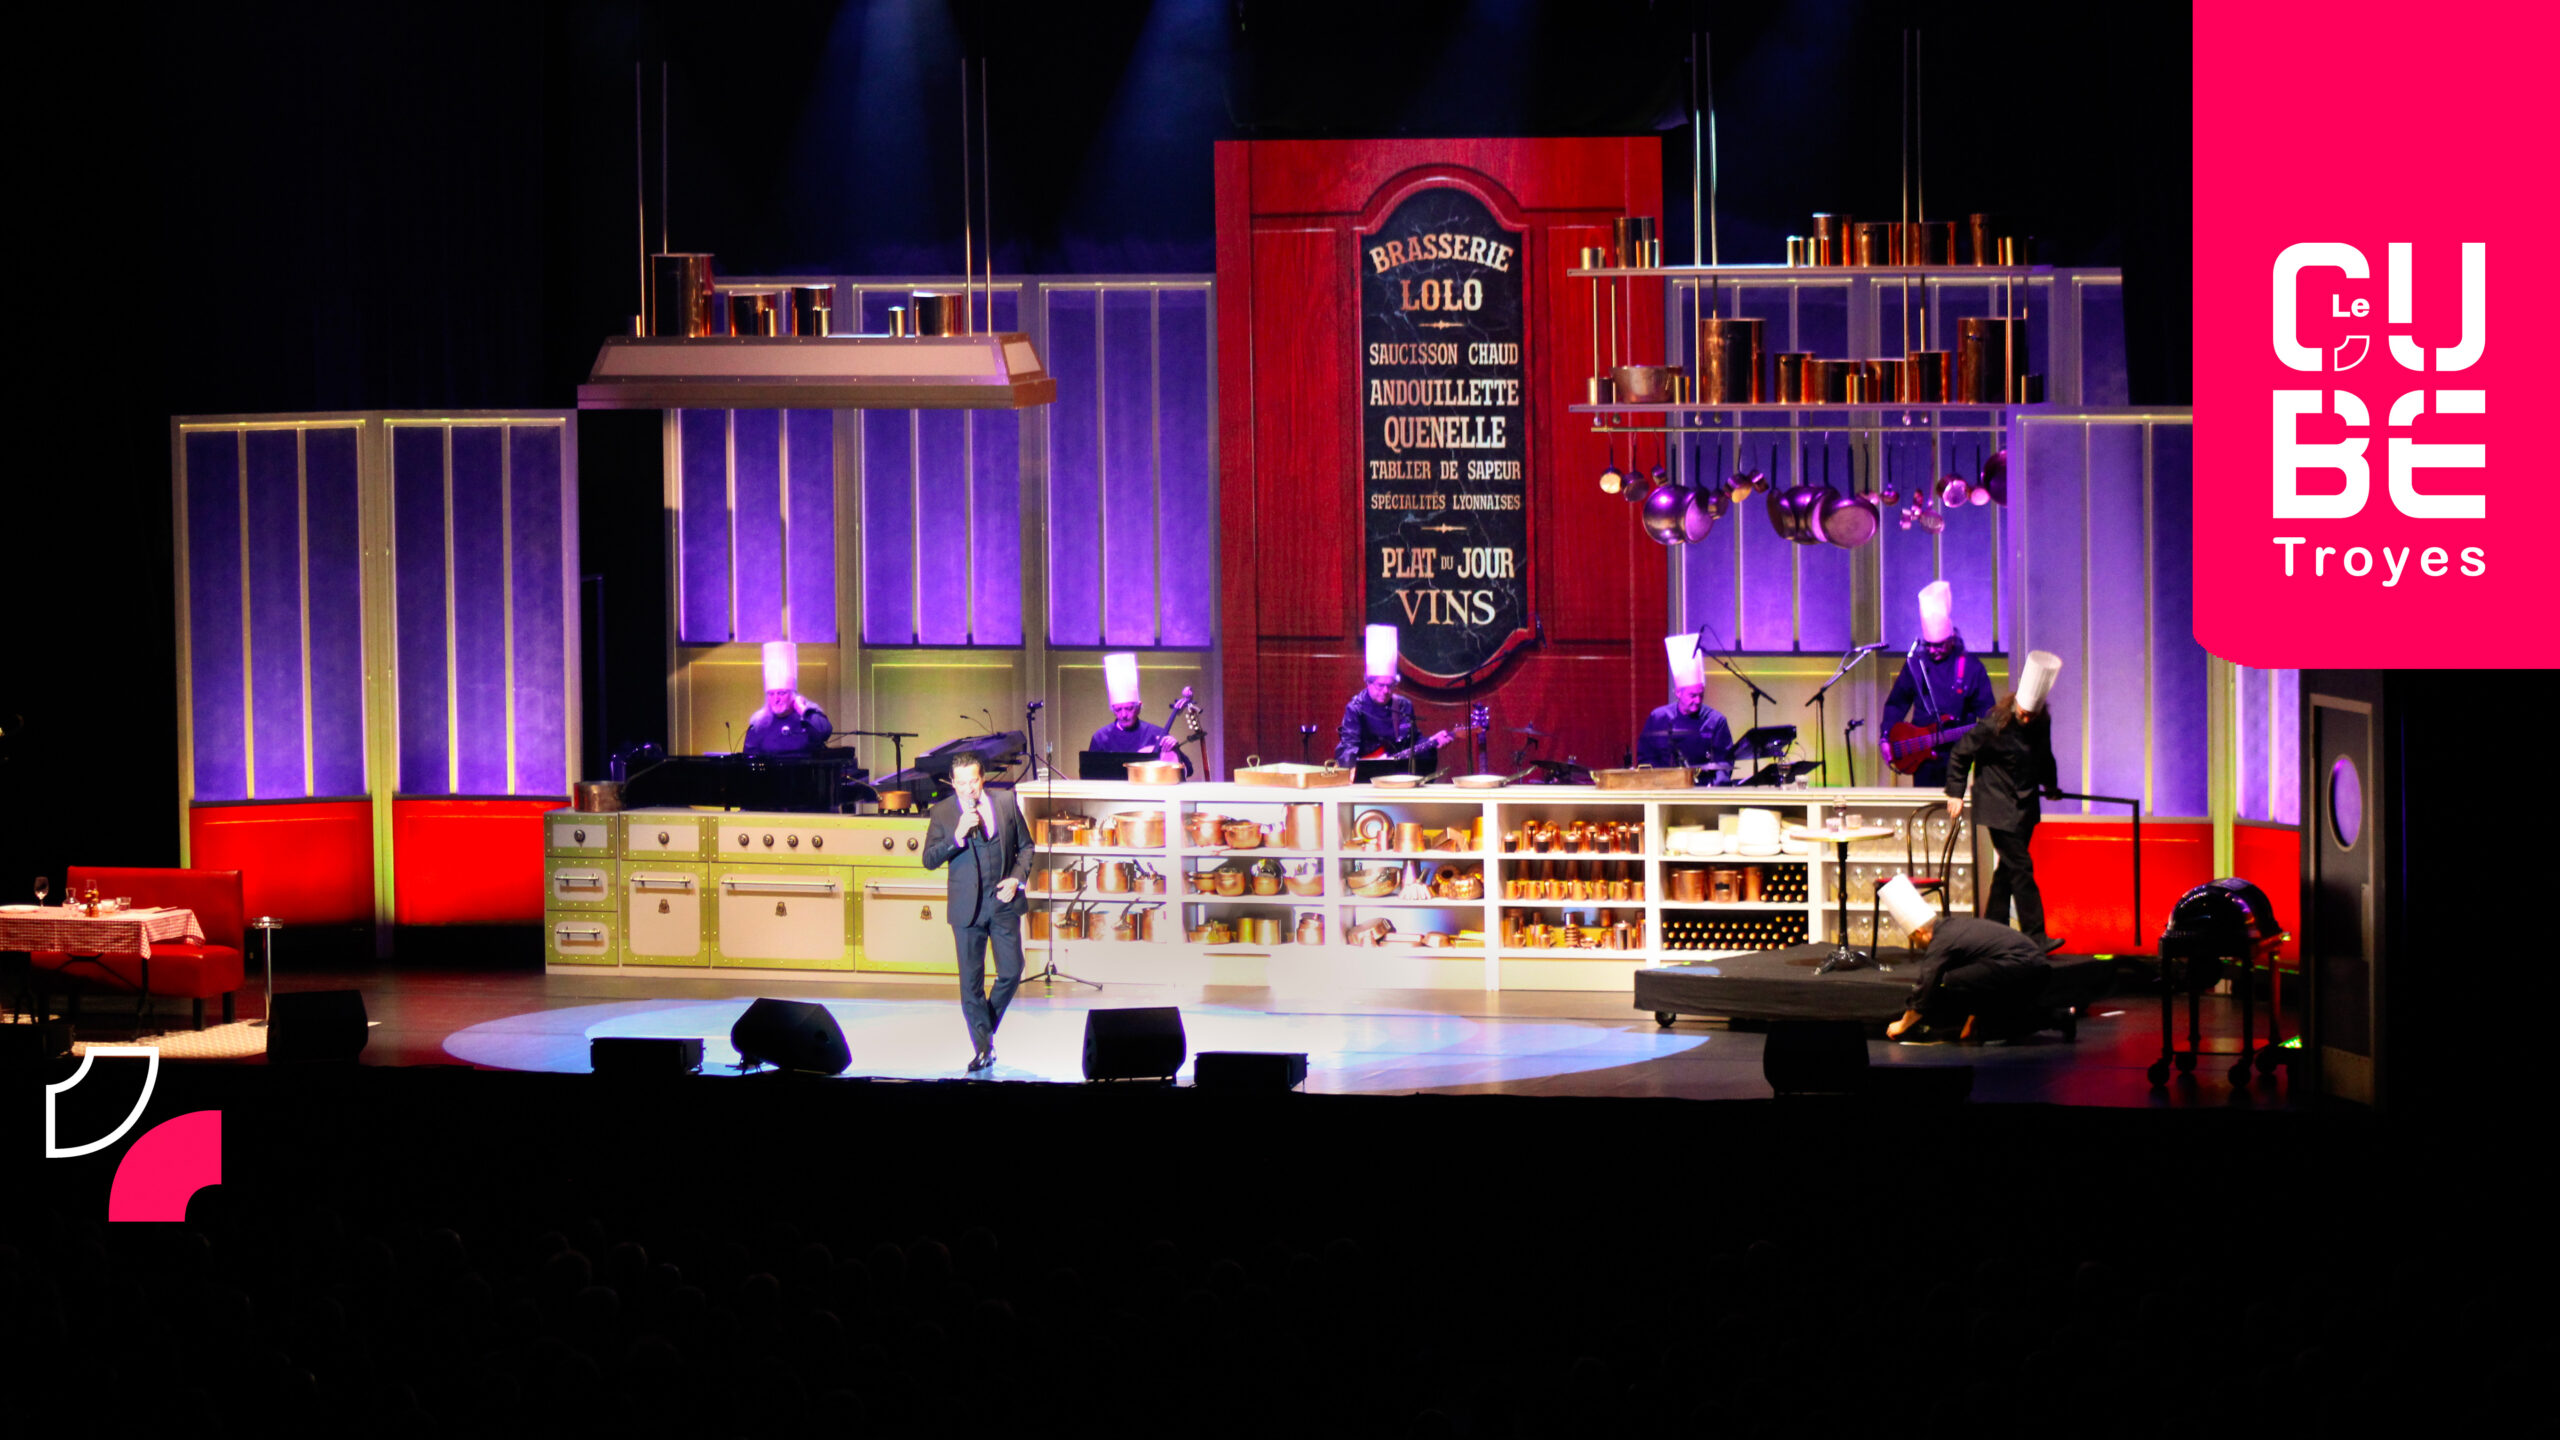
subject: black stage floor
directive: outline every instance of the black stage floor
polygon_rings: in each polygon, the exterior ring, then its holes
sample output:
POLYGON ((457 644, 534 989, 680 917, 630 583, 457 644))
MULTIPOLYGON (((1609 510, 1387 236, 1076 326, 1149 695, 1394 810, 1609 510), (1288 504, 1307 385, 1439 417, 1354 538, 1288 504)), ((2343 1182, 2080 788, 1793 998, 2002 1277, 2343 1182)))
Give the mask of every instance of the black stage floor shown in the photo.
MULTIPOLYGON (((1919 965, 1914 953, 1903 947, 1880 947, 1876 964, 1823 974, 1818 969, 1834 948, 1828 944, 1809 945, 1701 962, 1666 965, 1637 973, 1634 990, 1635 1007, 1662 1016, 1716 1017, 1733 1020, 1825 1020, 1883 1024, 1903 1014, 1919 965)), ((2052 1007, 2087 1006, 2104 996, 2116 978, 2114 960, 2056 955, 2046 993, 2052 1007)))

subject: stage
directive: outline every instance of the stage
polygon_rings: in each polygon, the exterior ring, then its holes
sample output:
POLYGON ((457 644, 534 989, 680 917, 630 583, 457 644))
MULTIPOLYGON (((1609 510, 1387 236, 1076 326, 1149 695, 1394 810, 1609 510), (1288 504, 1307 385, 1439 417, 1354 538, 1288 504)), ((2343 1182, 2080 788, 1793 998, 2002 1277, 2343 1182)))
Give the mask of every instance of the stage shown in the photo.
MULTIPOLYGON (((1328 995, 1276 997, 1255 987, 1025 986, 1007 1015, 991 1079, 964 1078, 968 1047, 950 982, 759 983, 754 979, 575 976, 385 967, 295 974, 280 989, 359 988, 374 1024, 366 1065, 456 1065, 540 1073, 586 1073, 589 1040, 597 1035, 696 1036, 705 1040, 705 1074, 720 1075, 735 1059, 726 1042, 732 1022, 757 995, 822 1002, 838 1020, 854 1058, 847 1077, 974 1084, 1079 1083, 1084 1012, 1095 1007, 1173 1005, 1181 1007, 1190 1049, 1299 1050, 1310 1056, 1309 1092, 1339 1094, 1498 1094, 1715 1100, 1769 1097, 1761 1066, 1763 1035, 1754 1028, 1691 1018, 1665 1029, 1624 994, 1347 990, 1328 995)), ((2050 1033, 2006 1044, 1912 1046, 1871 1039, 1870 1062, 1885 1066, 1972 1065, 1976 1102, 2151 1107, 2234 1100, 2219 1071, 2154 1092, 2142 1074, 2158 1051, 2157 995, 2133 992, 2100 1001, 2072 1042, 2050 1033)), ((2237 1035, 2228 997, 2207 997, 2207 1036, 2237 1035)), ((2260 1083, 2248 1095, 2256 1104, 2289 1104, 2282 1082, 2260 1083)), ((256 996, 245 997, 244 1019, 257 1014, 256 996)))

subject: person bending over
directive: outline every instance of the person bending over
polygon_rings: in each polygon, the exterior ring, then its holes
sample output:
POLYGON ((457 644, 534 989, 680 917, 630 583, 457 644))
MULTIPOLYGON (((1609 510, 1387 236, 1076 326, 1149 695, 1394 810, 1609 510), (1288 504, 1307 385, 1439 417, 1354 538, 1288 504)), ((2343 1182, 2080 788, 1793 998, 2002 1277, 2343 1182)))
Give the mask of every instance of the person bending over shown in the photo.
POLYGON ((1902 1016, 1887 1026, 1888 1038, 1901 1039, 1923 1025, 1931 1032, 1957 1031, 1961 1038, 1976 1038, 1978 1017, 2005 1017, 2029 1008, 2044 989, 2051 969, 2033 938, 1995 922, 1964 915, 1939 916, 1906 877, 1896 876, 1879 891, 1879 899, 1925 961, 1902 1016))

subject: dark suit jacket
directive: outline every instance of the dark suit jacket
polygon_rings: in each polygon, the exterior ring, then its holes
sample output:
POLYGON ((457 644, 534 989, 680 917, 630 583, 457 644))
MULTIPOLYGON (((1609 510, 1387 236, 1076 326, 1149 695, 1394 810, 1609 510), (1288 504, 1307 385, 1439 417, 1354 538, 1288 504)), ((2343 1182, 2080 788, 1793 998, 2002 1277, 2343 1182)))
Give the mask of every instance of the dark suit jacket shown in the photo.
POLYGON ((1924 957, 1925 964, 1911 995, 1915 1004, 1949 972, 1973 965, 1989 965, 2001 972, 2004 979, 2028 994, 2040 988, 2050 966, 2038 942, 2005 925, 1977 917, 1951 914, 1938 919, 1924 957))
POLYGON ((1968 776, 1978 768, 1971 804, 1976 824, 1990 830, 2022 831, 2041 821, 2040 791, 2058 786, 2048 717, 2040 713, 2029 723, 2018 723, 2012 714, 2007 725, 1978 724, 1959 739, 1949 756, 1944 792, 1951 797, 1964 797, 1968 776))
POLYGON ((956 797, 947 797, 931 808, 923 860, 927 869, 948 867, 946 895, 950 922, 956 926, 981 926, 1010 921, 1022 912, 1035 856, 1028 828, 1010 791, 990 789, 985 792, 996 813, 999 833, 990 840, 981 831, 967 843, 954 838, 961 825, 956 797), (1003 904, 996 899, 996 884, 1007 876, 1021 883, 1012 902, 1003 904))

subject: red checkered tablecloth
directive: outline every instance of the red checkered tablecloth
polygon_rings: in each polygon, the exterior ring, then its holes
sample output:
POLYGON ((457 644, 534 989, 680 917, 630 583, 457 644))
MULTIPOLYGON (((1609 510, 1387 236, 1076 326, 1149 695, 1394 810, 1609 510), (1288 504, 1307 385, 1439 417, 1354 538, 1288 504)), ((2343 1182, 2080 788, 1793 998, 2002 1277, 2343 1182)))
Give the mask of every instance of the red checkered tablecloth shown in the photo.
POLYGON ((0 908, 0 951, 50 951, 76 955, 150 955, 153 942, 201 943, 205 937, 193 910, 181 908, 138 909, 91 918, 65 906, 0 908))

